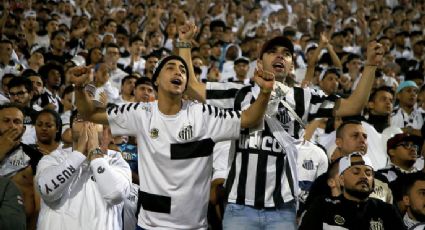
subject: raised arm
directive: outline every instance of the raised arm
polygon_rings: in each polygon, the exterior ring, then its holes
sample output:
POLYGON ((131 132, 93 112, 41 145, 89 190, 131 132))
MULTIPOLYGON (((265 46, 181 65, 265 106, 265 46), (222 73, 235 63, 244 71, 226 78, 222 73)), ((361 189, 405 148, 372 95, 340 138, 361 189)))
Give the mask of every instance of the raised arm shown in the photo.
POLYGON ((357 115, 361 112, 369 97, 373 84, 375 77, 375 72, 377 68, 381 63, 383 59, 384 52, 381 44, 380 44, 375 41, 368 43, 367 54, 367 58, 366 63, 363 70, 361 79, 357 87, 350 97, 346 99, 340 99, 339 103, 335 106, 334 111, 335 116, 348 116, 357 115))
POLYGON ((267 71, 263 71, 262 66, 258 63, 253 79, 256 83, 260 86, 261 90, 255 102, 246 110, 242 112, 241 119, 241 128, 252 128, 257 126, 262 120, 265 114, 266 109, 269 101, 270 95, 274 85, 274 74, 267 71))
POLYGON ((75 88, 75 93, 76 105, 79 112, 83 117, 84 119, 95 123, 108 125, 106 110, 103 108, 96 108, 93 103, 86 91, 85 87, 91 80, 91 69, 84 69, 84 67, 75 67, 70 70, 70 82, 74 84, 75 88))
POLYGON ((123 202, 127 196, 130 189, 131 181, 131 171, 129 166, 121 156, 119 152, 114 155, 109 155, 115 159, 113 161, 109 161, 105 158, 103 153, 99 153, 99 140, 97 131, 94 125, 92 124, 87 131, 89 139, 87 143, 87 148, 90 152, 88 157, 90 161, 90 166, 94 176, 97 187, 103 199, 109 204, 114 205, 123 202), (98 154, 90 154, 95 152, 98 154))
POLYGON ((188 66, 189 70, 188 88, 187 88, 185 93, 190 97, 203 103, 207 102, 206 101, 206 89, 205 84, 201 82, 196 78, 193 67, 191 53, 191 41, 194 37, 196 33, 197 28, 193 22, 188 22, 184 25, 179 27, 179 42, 177 46, 179 51, 179 55, 185 60, 188 66))
POLYGON ((43 157, 38 166, 35 179, 37 187, 40 188, 40 194, 45 202, 54 202, 62 198, 66 191, 69 187, 75 176, 78 176, 78 169, 82 163, 86 160, 87 150, 87 145, 88 137, 86 128, 87 124, 84 124, 84 126, 80 133, 77 143, 73 152, 59 152, 55 151, 50 155, 43 157), (59 160, 56 158, 62 158, 59 160))

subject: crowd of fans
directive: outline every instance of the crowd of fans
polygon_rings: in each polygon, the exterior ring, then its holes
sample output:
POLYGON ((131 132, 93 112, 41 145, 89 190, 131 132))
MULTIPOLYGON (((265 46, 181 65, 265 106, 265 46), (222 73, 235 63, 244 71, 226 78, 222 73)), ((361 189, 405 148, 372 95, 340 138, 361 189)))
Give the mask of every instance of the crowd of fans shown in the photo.
POLYGON ((0 229, 328 229, 338 226, 342 229, 422 229, 425 225, 425 125, 425 0, 353 0, 347 1, 295 0, 155 0, 34 0, 30 1, 3 1, 0 5, 0 229), (274 82, 273 90, 268 88, 274 82))

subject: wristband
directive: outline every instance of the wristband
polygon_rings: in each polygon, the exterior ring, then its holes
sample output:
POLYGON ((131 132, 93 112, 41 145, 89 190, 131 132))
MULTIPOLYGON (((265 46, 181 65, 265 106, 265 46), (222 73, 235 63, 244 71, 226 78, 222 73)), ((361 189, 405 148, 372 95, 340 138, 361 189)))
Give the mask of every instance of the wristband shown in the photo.
POLYGON ((191 42, 176 42, 176 48, 192 48, 192 46, 191 42))
POLYGON ((265 89, 261 88, 261 92, 267 94, 271 93, 273 91, 270 89, 265 89))

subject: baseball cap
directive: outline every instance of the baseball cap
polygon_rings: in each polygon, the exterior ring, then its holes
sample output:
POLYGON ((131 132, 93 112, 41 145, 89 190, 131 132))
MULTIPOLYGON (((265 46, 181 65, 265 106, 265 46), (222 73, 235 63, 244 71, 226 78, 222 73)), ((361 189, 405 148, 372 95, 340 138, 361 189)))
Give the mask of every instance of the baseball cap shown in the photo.
POLYGON ((24 18, 32 17, 36 18, 37 15, 35 11, 31 10, 27 11, 25 11, 24 14, 24 18))
POLYGON ((397 89, 396 92, 397 93, 398 93, 405 88, 410 87, 414 87, 418 89, 418 87, 414 81, 405 81, 401 83, 400 84, 397 89))
POLYGON ((244 63, 249 64, 250 62, 250 61, 247 57, 242 56, 238 57, 234 62, 234 65, 236 65, 240 63, 244 63))
POLYGON ((364 165, 373 168, 370 158, 364 155, 363 155, 359 152, 354 152, 350 154, 341 158, 339 162, 339 175, 343 175, 341 174, 347 169, 353 166, 358 165, 364 165), (358 161, 353 161, 352 157, 359 157, 362 159, 358 161))
POLYGON ((319 81, 322 81, 325 77, 328 74, 333 73, 339 78, 341 75, 340 69, 333 67, 329 67, 331 68, 326 68, 322 70, 321 74, 319 76, 319 81))
POLYGON ((294 52, 294 46, 292 42, 286 37, 282 36, 277 36, 265 42, 262 47, 260 54, 260 59, 263 55, 263 54, 269 51, 275 47, 278 46, 284 47, 288 49, 291 53, 292 55, 294 52))
POLYGON ((406 133, 401 133, 394 135, 392 138, 388 139, 387 144, 387 151, 391 149, 392 149, 396 148, 399 143, 405 141, 410 141, 419 146, 420 148, 423 141, 420 137, 412 135, 410 135, 406 133))

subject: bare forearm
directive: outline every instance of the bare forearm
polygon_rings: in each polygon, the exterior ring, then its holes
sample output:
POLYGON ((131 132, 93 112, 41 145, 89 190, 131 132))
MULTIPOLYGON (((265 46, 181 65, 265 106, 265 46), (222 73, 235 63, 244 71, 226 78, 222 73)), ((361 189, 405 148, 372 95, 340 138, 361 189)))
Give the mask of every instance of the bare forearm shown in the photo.
POLYGON ((198 81, 198 80, 195 75, 193 67, 191 53, 191 49, 189 48, 179 48, 179 54, 186 62, 188 66, 189 70, 188 89, 187 87, 186 93, 188 96, 203 103, 205 103, 206 99, 206 89, 204 84, 198 81))
POLYGON ((94 113, 95 108, 90 99, 83 88, 76 88, 75 92, 76 100, 76 105, 80 114, 84 117, 86 118, 90 117, 91 114, 94 113))
POLYGON ((361 79, 357 87, 350 97, 347 100, 341 99, 341 104, 335 112, 336 116, 349 116, 356 115, 360 113, 369 97, 373 84, 375 77, 375 73, 377 66, 366 65, 363 71, 361 79))
POLYGON ((261 120, 264 117, 265 113, 268 103, 270 95, 270 92, 266 93, 265 92, 261 92, 255 102, 246 110, 242 112, 241 121, 241 127, 244 128, 251 128, 256 126, 261 120))
POLYGON ((332 46, 330 44, 328 47, 328 51, 330 55, 334 66, 341 69, 342 71, 342 66, 341 62, 339 58, 335 52, 332 46))

